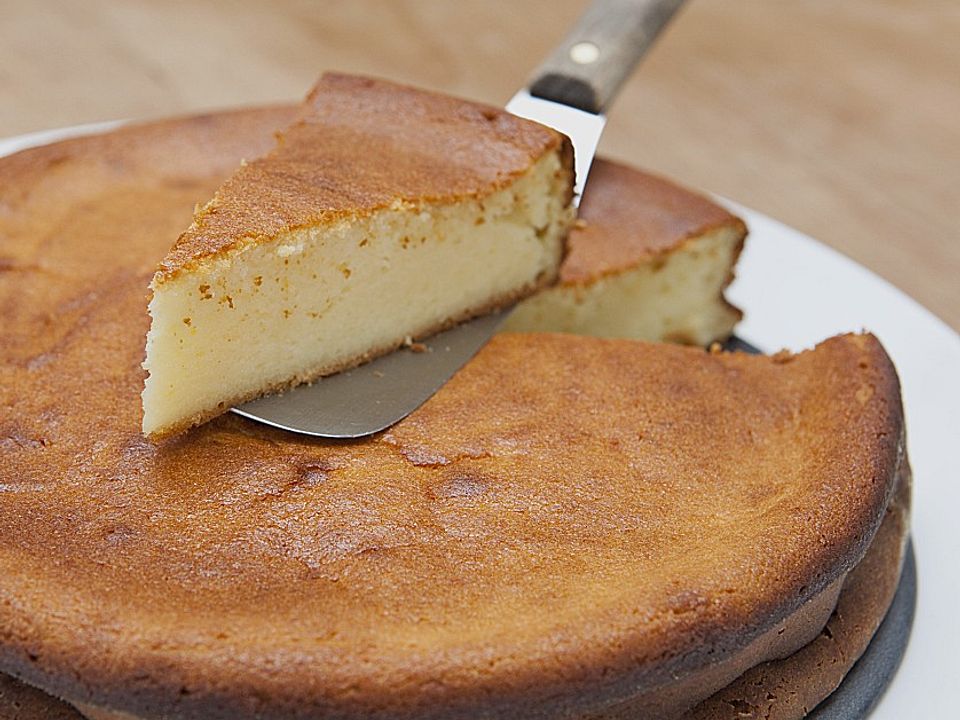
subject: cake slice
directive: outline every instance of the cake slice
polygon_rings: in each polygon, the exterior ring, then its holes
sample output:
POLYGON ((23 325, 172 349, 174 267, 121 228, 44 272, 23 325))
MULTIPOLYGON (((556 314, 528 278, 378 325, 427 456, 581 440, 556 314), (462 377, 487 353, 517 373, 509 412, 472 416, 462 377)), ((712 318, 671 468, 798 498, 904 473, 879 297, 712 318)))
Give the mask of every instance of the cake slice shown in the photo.
POLYGON ((594 163, 580 208, 580 218, 569 238, 569 253, 561 269, 559 283, 522 302, 503 325, 506 331, 550 331, 704 345, 727 338, 742 314, 727 302, 722 292, 733 277, 734 268, 746 235, 745 223, 712 201, 666 180, 614 162, 599 159, 594 163))
POLYGON ((468 318, 512 303, 555 281, 572 217, 572 151, 568 140, 556 131, 488 106, 371 79, 327 73, 310 93, 298 121, 279 135, 274 151, 241 167, 217 191, 163 261, 152 282, 151 323, 146 346, 143 433, 162 436, 207 420, 239 402, 344 369, 468 318))

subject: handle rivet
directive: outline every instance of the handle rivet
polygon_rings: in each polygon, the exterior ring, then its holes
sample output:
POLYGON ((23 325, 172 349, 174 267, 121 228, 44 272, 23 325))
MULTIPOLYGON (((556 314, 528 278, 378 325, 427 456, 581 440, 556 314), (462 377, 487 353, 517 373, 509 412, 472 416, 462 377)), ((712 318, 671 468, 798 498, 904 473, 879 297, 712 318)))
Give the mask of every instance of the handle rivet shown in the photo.
POLYGON ((576 44, 570 48, 569 56, 576 64, 586 65, 595 62, 599 57, 600 51, 597 45, 591 42, 585 41, 576 44))

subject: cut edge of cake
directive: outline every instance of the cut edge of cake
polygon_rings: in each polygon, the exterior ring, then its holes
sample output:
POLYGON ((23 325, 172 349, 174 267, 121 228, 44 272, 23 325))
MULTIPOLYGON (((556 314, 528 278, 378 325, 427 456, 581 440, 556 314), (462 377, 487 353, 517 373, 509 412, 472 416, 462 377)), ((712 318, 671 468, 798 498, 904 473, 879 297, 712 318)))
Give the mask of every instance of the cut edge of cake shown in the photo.
POLYGON ((580 209, 580 217, 569 235, 569 250, 556 285, 520 303, 502 327, 509 331, 549 331, 705 346, 728 338, 743 314, 724 297, 748 232, 743 221, 709 198, 656 175, 613 161, 597 158, 580 209))
POLYGON ((742 222, 735 219, 729 223, 683 240, 670 250, 657 253, 629 268, 605 273, 588 282, 562 281, 521 302, 504 324, 503 330, 519 332, 546 331, 706 346, 713 342, 727 339, 743 316, 742 312, 728 301, 724 292, 734 278, 734 269, 747 233, 742 222))

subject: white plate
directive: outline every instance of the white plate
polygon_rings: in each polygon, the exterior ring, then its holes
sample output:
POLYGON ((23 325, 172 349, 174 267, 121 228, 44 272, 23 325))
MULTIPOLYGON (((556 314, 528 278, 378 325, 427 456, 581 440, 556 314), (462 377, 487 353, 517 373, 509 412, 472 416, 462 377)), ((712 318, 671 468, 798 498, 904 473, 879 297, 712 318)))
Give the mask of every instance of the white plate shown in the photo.
MULTIPOLYGON (((911 298, 846 257, 807 236, 757 212, 723 200, 747 222, 751 232, 729 294, 733 303, 745 310, 745 318, 738 328, 738 335, 768 350, 809 348, 831 334, 868 329, 880 338, 897 366, 902 385, 907 418, 909 453, 914 472, 912 532, 919 574, 916 614, 912 635, 902 665, 870 720, 957 717, 956 683, 960 678, 960 623, 957 619, 960 584, 960 422, 960 336, 911 298)), ((120 122, 108 122, 35 133, 0 141, 0 156, 28 147, 115 128, 120 122)))

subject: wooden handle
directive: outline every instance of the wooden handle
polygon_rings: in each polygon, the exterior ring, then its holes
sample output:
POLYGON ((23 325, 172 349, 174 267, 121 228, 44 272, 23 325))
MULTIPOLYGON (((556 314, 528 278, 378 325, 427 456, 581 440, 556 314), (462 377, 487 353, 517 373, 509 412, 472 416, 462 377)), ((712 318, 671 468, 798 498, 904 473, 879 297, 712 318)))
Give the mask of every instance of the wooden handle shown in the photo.
POLYGON ((595 0, 561 44, 538 69, 529 87, 529 94, 593 113, 602 113, 612 101, 620 87, 657 36, 685 0, 595 0))

